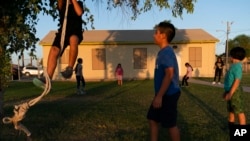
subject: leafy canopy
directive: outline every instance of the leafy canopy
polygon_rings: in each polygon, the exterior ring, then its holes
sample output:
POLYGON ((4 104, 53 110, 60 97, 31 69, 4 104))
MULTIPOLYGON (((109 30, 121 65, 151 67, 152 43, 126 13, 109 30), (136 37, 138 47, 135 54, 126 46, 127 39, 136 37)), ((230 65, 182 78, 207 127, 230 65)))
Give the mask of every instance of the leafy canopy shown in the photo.
MULTIPOLYGON (((36 30, 35 26, 39 19, 38 14, 41 13, 45 14, 50 15, 55 19, 57 19, 58 15, 56 7, 57 0, 10 0, 6 1, 1 1, 0 4, 0 47, 12 53, 15 52, 15 53, 22 52, 26 49, 26 50, 30 49, 32 53, 35 49, 35 43, 39 40, 36 36, 36 30)), ((187 10, 188 13, 192 13, 194 8, 194 3, 197 0, 175 0, 173 1, 163 0, 107 0, 107 10, 111 10, 115 8, 121 8, 128 11, 132 11, 131 19, 136 20, 137 17, 142 13, 150 11, 155 4, 160 9, 171 9, 174 17, 181 16, 183 14, 183 10, 187 10)), ((94 20, 94 16, 90 13, 90 9, 85 6, 85 12, 83 26, 87 28, 86 24, 91 24, 91 27, 94 28, 93 24, 94 20)), ((92 0, 92 2, 103 3, 103 0, 92 0)))
MULTIPOLYGON (((134 20, 142 13, 144 13, 149 11, 154 7, 152 6, 157 6, 160 10, 165 9, 169 9, 172 11, 172 15, 175 17, 179 17, 178 16, 182 17, 183 11, 186 10, 188 14, 189 13, 193 13, 194 7, 194 2, 196 2, 196 0, 170 0, 172 1, 166 0, 124 0, 108 0, 107 5, 108 3, 108 5, 107 9, 110 10, 114 8, 118 8, 119 7, 123 9, 123 10, 127 10, 132 12, 131 19, 134 20)), ((93 1, 95 0, 91 0, 93 1)))
POLYGON ((250 36, 248 36, 243 34, 241 35, 236 36, 234 39, 228 41, 229 50, 233 48, 234 47, 239 46, 243 47, 246 51, 246 56, 249 57, 250 57, 250 36))

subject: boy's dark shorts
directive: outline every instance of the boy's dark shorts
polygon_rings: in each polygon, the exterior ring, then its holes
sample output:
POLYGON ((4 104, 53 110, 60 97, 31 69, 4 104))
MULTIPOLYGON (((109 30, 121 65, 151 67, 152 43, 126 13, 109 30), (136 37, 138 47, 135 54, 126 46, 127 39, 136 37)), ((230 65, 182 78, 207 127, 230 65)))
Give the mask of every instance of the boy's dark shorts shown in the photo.
POLYGON ((237 114, 242 113, 244 113, 244 103, 242 97, 243 92, 242 88, 238 88, 233 95, 231 99, 231 101, 230 99, 227 103, 227 107, 229 113, 230 112, 237 114))
MULTIPOLYGON (((77 36, 79 40, 78 44, 80 44, 83 39, 83 35, 81 34, 83 34, 81 30, 79 31, 67 31, 65 37, 64 43, 63 50, 69 45, 69 40, 70 36, 75 35, 77 36)), ((55 38, 53 42, 52 46, 54 46, 60 49, 61 49, 61 42, 60 44, 61 40, 61 31, 58 31, 56 34, 55 38)))
POLYGON ((162 105, 162 107, 158 109, 153 108, 152 103, 150 106, 149 111, 148 109, 147 119, 155 121, 162 124, 160 125, 165 128, 170 128, 176 126, 177 118, 177 106, 178 100, 180 96, 181 92, 179 92, 170 96, 166 95, 163 96, 162 105))

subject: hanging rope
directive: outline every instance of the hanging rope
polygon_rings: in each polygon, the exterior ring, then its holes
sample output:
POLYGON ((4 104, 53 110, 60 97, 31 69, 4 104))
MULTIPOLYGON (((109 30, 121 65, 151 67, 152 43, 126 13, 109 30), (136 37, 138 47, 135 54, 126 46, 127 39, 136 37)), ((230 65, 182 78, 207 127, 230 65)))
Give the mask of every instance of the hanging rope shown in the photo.
POLYGON ((3 119, 3 123, 5 124, 9 124, 13 123, 15 129, 18 130, 25 132, 28 137, 29 135, 30 137, 31 133, 24 125, 20 123, 23 118, 24 118, 26 113, 30 107, 34 105, 38 102, 46 95, 50 92, 51 86, 50 78, 49 77, 46 71, 44 71, 45 73, 46 83, 45 88, 41 95, 31 100, 18 105, 15 105, 14 108, 13 113, 14 111, 14 116, 12 117, 4 117, 3 119))
POLYGON ((60 55, 61 57, 64 51, 64 47, 65 37, 67 24, 68 10, 69 4, 69 0, 66 0, 66 7, 64 17, 62 29, 61 38, 60 42, 61 48, 60 55))
MULTIPOLYGON (((3 123, 5 124, 9 124, 13 123, 15 129, 18 130, 25 132, 27 136, 30 136, 31 134, 31 132, 22 124, 20 122, 25 116, 26 113, 30 107, 34 105, 38 102, 46 95, 50 92, 51 86, 50 78, 49 77, 46 71, 43 72, 45 72, 45 76, 46 82, 45 88, 41 95, 36 98, 33 99, 27 102, 21 103, 23 104, 15 105, 14 107, 14 111, 13 109, 14 115, 13 117, 4 117, 3 119, 3 123)), ((67 21, 69 2, 69 0, 67 0, 63 24, 61 36, 61 40, 60 44, 61 46, 61 50, 60 55, 62 55, 64 50, 64 46, 66 30, 67 21)))
POLYGON ((63 22, 61 35, 60 46, 60 53, 57 61, 58 61, 57 65, 58 64, 57 68, 58 70, 58 78, 60 81, 61 77, 60 75, 61 69, 61 57, 63 54, 65 49, 64 46, 66 31, 67 20, 68 14, 69 0, 66 0, 66 6, 63 22))

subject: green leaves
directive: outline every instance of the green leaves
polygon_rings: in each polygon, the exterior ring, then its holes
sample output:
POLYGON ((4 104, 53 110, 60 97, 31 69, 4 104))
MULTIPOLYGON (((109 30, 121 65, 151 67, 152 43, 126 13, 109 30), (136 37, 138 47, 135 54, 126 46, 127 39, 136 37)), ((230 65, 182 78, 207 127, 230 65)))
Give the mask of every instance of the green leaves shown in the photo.
MULTIPOLYGON (((36 32, 35 27, 39 19, 38 14, 41 13, 49 15, 56 19, 58 18, 58 13, 56 9, 57 5, 56 6, 57 0, 9 0, 4 2, 6 3, 1 2, 0 11, 1 11, 0 18, 0 45, 7 45, 10 52, 19 52, 34 46, 38 40, 35 36, 36 32)), ((149 12, 155 5, 160 9, 171 9, 174 17, 181 16, 185 9, 188 13, 192 13, 194 8, 194 3, 197 0, 176 0, 173 2, 166 0, 146 0, 142 1, 138 0, 122 0, 116 1, 112 0, 108 0, 106 4, 107 4, 107 10, 111 10, 115 8, 120 8, 126 12, 123 13, 130 13, 132 20, 136 20, 138 16, 142 13, 149 12)), ((85 29, 88 30, 87 25, 90 24, 91 29, 94 29, 94 16, 85 5, 85 12, 83 18, 83 24, 85 29)), ((94 2, 101 3, 101 1, 97 0, 91 0, 94 2)))
POLYGON ((249 57, 250 57, 250 36, 249 36, 242 34, 243 35, 239 35, 234 38, 235 39, 229 40, 228 44, 229 46, 229 50, 233 48, 234 47, 239 46, 243 47, 246 51, 246 56, 249 57))
POLYGON ((195 4, 196 0, 176 0, 172 1, 164 0, 143 0, 145 1, 139 0, 119 0, 119 2, 116 1, 118 0, 108 0, 107 5, 107 10, 111 10, 114 8, 121 8, 124 12, 125 13, 131 13, 131 18, 132 20, 136 20, 139 15, 141 14, 149 11, 155 6, 159 8, 159 10, 165 9, 169 9, 172 11, 172 15, 175 17, 182 17, 183 11, 186 10, 188 14, 189 13, 193 13, 194 9, 194 2, 195 4))

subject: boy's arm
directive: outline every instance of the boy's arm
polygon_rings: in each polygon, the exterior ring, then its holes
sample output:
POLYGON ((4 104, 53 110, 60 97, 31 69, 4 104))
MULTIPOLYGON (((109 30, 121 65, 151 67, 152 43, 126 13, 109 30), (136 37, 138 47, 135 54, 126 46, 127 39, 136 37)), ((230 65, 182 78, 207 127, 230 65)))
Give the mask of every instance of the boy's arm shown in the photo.
POLYGON ((174 73, 174 68, 172 67, 168 68, 165 69, 165 74, 163 80, 159 91, 155 97, 153 101, 153 103, 152 103, 154 108, 160 108, 162 105, 162 98, 165 93, 167 90, 169 86, 172 79, 173 79, 174 73))
POLYGON ((57 7, 60 11, 62 9, 63 5, 63 1, 62 0, 58 0, 57 3, 57 7))
POLYGON ((75 11, 78 16, 81 16, 82 15, 84 11, 82 7, 78 2, 77 0, 72 0, 72 3, 75 11))
POLYGON ((235 80, 230 90, 226 95, 225 100, 230 100, 236 90, 239 86, 240 82, 240 79, 235 79, 235 80))

